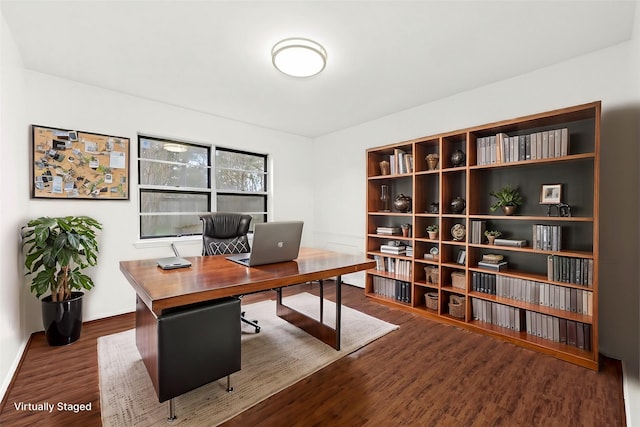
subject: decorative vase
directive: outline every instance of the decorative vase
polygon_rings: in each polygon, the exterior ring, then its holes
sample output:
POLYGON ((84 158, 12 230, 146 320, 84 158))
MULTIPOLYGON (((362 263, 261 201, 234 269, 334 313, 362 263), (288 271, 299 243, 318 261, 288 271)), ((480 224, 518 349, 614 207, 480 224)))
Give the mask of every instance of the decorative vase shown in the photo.
POLYGON ((436 170, 439 160, 439 155, 437 154, 428 154, 425 159, 427 163, 428 170, 436 170))
POLYGON ((51 301, 51 296, 44 297, 41 301, 42 314, 43 324, 47 341, 50 346, 61 346, 71 344, 79 339, 82 327, 82 322, 83 316, 82 312, 83 292, 72 292, 71 299, 59 302, 55 302, 51 301))
POLYGON ((390 173, 390 165, 389 161, 384 160, 379 163, 380 169, 380 174, 383 175, 389 175, 390 173))
POLYGON ((450 208, 451 212, 455 214, 459 214, 463 212, 466 206, 466 203, 464 199, 458 196, 453 199, 450 204, 450 208))
POLYGON ((450 160, 453 167, 457 167, 463 165, 465 160, 465 154, 462 150, 456 149, 451 155, 450 160))
POLYGON ((394 206, 399 212, 406 213, 410 211, 411 210, 412 200, 410 196, 405 196, 405 195, 401 193, 394 199, 394 206))
POLYGON ((380 211, 384 212, 388 212, 390 211, 389 204, 390 198, 389 194, 388 187, 387 185, 381 185, 380 207, 380 211))
POLYGON ((502 209, 505 215, 510 216, 510 215, 514 215, 516 210, 517 206, 513 205, 510 205, 506 206, 502 206, 502 209))
POLYGON ((486 236, 488 240, 488 244, 490 245, 494 245, 494 242, 496 238, 496 236, 491 235, 487 235, 489 236, 486 236))
POLYGON ((410 233, 411 227, 409 224, 404 224, 401 226, 402 236, 405 237, 410 237, 410 233))

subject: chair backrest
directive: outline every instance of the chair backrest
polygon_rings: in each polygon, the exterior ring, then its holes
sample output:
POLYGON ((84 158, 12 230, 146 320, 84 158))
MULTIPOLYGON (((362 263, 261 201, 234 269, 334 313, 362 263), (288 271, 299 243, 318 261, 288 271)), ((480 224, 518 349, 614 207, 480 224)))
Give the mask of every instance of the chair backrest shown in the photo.
POLYGON ((247 253, 251 250, 247 235, 252 217, 249 215, 237 213, 212 213, 199 217, 203 223, 203 244, 202 255, 215 255, 226 254, 247 253))

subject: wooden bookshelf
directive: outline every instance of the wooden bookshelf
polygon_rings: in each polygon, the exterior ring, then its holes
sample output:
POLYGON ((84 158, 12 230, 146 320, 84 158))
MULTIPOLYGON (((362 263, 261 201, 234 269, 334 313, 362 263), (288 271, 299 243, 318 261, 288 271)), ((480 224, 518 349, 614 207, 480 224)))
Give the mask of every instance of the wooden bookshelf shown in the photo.
POLYGON ((601 105, 599 101, 374 148, 367 150, 366 252, 383 270, 367 270, 364 293, 371 299, 436 320, 495 337, 594 370, 598 370, 599 166, 601 105), (517 187, 524 201, 513 216, 489 209, 495 199, 488 194, 505 186, 517 187), (561 202, 570 205, 570 216, 560 216, 555 206, 548 215, 547 205, 539 203, 542 185, 562 184, 561 202), (486 228, 502 231, 504 240, 527 240, 523 247, 489 245, 485 236, 472 231, 482 223, 486 228), (557 250, 534 248, 533 244, 538 224, 561 233, 553 236, 560 246, 557 250), (508 261, 508 268, 499 271, 478 268, 484 254, 500 254, 508 261), (412 197, 411 212, 400 212, 394 208, 393 199, 401 193, 412 197), (381 251, 380 246, 392 241, 412 249, 410 253, 392 254, 381 251), (410 275, 386 271, 385 266, 393 265, 396 259, 410 262, 410 275), (465 302, 464 317, 450 315, 449 303, 460 298, 465 302), (402 298, 397 298, 389 281, 409 283, 410 295, 404 289, 402 298), (424 297, 429 292, 438 294, 438 310, 427 309, 424 297), (411 226, 409 236, 382 234, 383 230, 395 229, 407 224, 411 226), (467 204, 462 212, 454 212, 450 201, 461 196, 467 204), (389 211, 382 211, 381 189, 384 184, 389 194, 389 211), (439 160, 436 170, 427 168, 427 154, 438 154, 439 160), (425 229, 435 223, 439 228, 437 239, 430 239, 425 229), (453 226, 465 227, 466 235, 461 239, 452 237, 453 226), (453 155, 459 151, 464 153, 464 162, 455 164, 453 155), (383 161, 394 165, 388 174, 381 174, 383 161), (459 272, 457 283, 452 283, 452 272, 459 272), (385 284, 384 293, 379 289, 382 280, 385 284), (561 130, 566 128, 564 141, 561 130))

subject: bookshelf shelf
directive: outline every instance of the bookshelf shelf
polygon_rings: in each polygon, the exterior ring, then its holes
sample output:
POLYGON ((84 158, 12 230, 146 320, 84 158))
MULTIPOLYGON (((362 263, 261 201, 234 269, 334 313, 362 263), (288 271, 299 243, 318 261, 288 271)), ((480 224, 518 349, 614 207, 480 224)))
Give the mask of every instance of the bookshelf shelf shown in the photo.
POLYGON ((594 370, 598 369, 599 174, 600 128, 601 105, 599 101, 369 149, 367 153, 366 254, 383 265, 402 266, 409 275, 375 269, 366 272, 365 294, 373 300, 517 344, 594 370), (495 200, 488 194, 508 184, 517 188, 525 200, 512 216, 491 212, 489 208, 495 200), (558 185, 562 188, 560 201, 571 206, 570 216, 560 216, 560 211, 540 203, 542 185, 558 185), (412 197, 412 210, 407 213, 395 211, 392 200, 401 193, 412 197), (497 270, 477 266, 489 255, 502 256, 507 262, 507 267, 497 270), (484 229, 502 231, 503 245, 488 245, 483 234, 484 229), (399 255, 382 252, 379 247, 391 242, 407 248, 407 252, 399 255), (380 234, 407 224, 411 226, 409 237, 380 234), (379 211, 382 190, 390 192, 391 212, 379 211), (439 229, 436 239, 428 238, 426 226, 437 225, 439 229), (465 209, 460 213, 452 202, 457 196, 465 200, 465 209), (464 303, 464 317, 455 317, 449 312, 452 301, 456 316, 461 313, 459 300, 464 303), (428 292, 429 307, 436 306, 434 293, 438 296, 437 309, 428 308, 424 298, 428 292), (438 156, 437 166, 427 161, 428 157, 438 156), (387 287, 381 291, 380 280, 388 280, 387 287), (458 235, 461 227, 465 230, 463 239, 458 235), (382 173, 389 166, 392 173, 382 173))

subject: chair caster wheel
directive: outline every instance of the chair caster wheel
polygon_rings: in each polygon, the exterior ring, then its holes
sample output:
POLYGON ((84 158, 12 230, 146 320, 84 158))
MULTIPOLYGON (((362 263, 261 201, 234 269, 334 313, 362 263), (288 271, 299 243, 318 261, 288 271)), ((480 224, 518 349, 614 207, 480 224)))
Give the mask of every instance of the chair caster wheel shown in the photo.
POLYGON ((255 329, 255 333, 260 333, 261 329, 260 327, 256 327, 255 329))

